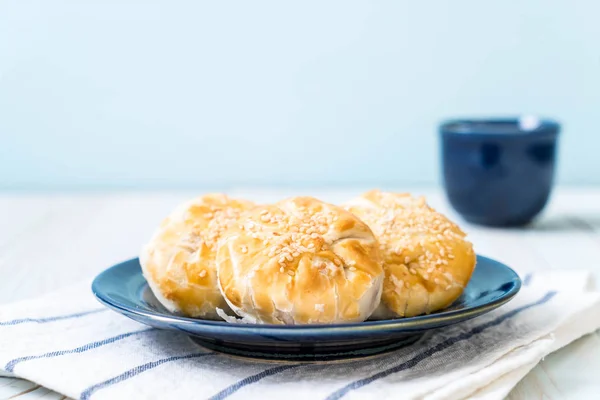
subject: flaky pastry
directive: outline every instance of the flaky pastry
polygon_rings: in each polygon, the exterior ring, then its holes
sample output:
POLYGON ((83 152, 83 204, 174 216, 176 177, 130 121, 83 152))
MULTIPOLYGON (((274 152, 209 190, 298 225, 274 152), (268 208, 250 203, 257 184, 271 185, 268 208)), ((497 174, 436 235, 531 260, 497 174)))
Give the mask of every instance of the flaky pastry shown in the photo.
POLYGON ((143 247, 140 256, 140 262, 144 276, 157 299, 171 312, 178 312, 190 317, 217 318, 216 308, 228 308, 217 286, 216 254, 217 244, 222 233, 237 220, 240 213, 253 207, 251 202, 233 199, 221 194, 209 194, 184 203, 177 207, 168 217, 164 219, 148 244, 143 247))
POLYGON ((475 266, 476 258, 471 243, 465 240, 465 233, 456 225, 427 205, 424 198, 415 198, 408 194, 387 193, 375 190, 368 192, 344 205, 346 209, 352 212, 369 225, 380 242, 380 248, 384 261, 385 276, 381 305, 372 318, 408 317, 436 311, 447 307, 459 297, 470 278, 475 266))
POLYGON ((339 207, 308 197, 296 197, 271 205, 260 206, 243 215, 233 227, 222 236, 217 255, 219 285, 227 302, 236 314, 248 322, 279 324, 300 324, 360 322, 368 318, 379 304, 383 278, 383 270, 377 241, 369 227, 355 216, 339 207))

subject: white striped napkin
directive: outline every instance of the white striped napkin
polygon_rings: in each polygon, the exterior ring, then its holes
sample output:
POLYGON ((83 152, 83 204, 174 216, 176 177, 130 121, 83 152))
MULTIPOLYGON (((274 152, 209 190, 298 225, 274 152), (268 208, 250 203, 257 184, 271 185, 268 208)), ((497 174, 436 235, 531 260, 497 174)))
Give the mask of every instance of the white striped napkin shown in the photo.
POLYGON ((0 307, 0 368, 5 374, 23 377, 73 398, 88 399, 282 399, 378 399, 397 398, 456 399, 460 398, 503 399, 519 380, 547 354, 600 327, 600 294, 589 290, 589 277, 586 273, 554 272, 527 276, 521 293, 510 303, 484 316, 436 332, 420 343, 376 358, 338 363, 311 364, 255 362, 210 352, 193 344, 185 335, 147 328, 99 305, 92 296, 88 282, 42 298, 0 307))

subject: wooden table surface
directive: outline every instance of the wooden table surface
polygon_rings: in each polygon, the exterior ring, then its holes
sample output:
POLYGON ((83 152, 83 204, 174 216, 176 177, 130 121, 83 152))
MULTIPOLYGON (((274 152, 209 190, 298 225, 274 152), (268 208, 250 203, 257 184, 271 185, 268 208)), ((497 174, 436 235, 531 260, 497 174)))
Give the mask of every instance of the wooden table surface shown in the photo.
MULTIPOLYGON (((93 276, 114 263, 136 256, 141 244, 148 239, 155 225, 179 202, 199 193, 195 192, 131 192, 125 193, 63 194, 0 194, 0 304, 36 296, 93 276)), ((498 259, 513 267, 521 274, 538 270, 559 269, 585 269, 600 272, 600 188, 557 188, 546 211, 536 223, 525 229, 492 229, 461 223, 473 242, 478 253, 498 259)), ((510 395, 511 399, 546 398, 551 399, 600 399, 600 338, 597 332, 586 336, 547 357, 515 387, 510 395)), ((333 202, 340 202, 358 193, 361 189, 309 190, 266 190, 232 189, 229 194, 266 202, 297 194, 308 194, 333 202)), ((62 399, 66 397, 27 381, 10 378, 0 378, 0 398, 35 399, 62 399)), ((433 206, 459 220, 451 211, 439 191, 414 189, 414 193, 425 194, 433 206)))

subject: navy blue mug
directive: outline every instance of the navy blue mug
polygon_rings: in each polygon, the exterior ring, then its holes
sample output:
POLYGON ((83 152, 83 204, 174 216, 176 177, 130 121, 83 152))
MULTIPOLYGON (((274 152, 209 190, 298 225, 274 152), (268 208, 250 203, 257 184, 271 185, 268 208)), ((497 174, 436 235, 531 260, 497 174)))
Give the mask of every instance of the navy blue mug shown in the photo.
POLYGON ((561 127, 557 122, 532 118, 510 119, 456 120, 444 122, 440 127, 444 187, 450 203, 461 216, 471 222, 484 225, 499 226, 520 226, 528 223, 541 212, 549 199, 555 175, 557 138, 561 127))

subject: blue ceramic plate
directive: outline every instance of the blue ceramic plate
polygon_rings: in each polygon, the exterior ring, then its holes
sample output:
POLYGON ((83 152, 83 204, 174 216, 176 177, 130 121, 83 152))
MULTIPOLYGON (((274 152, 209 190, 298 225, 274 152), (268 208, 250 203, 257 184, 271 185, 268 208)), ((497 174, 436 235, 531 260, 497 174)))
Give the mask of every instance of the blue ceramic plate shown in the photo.
POLYGON ((96 277, 92 285, 92 290, 100 302, 125 316, 152 327, 186 333, 198 344, 211 349, 235 355, 260 358, 311 361, 369 356, 392 350, 415 342, 430 330, 461 322, 488 312, 504 304, 516 295, 522 284, 517 274, 510 268, 489 258, 478 256, 476 269, 462 296, 450 307, 437 313, 410 318, 335 325, 312 325, 294 326, 239 324, 189 318, 172 314, 160 305, 150 290, 142 274, 138 259, 132 259, 109 268, 96 277))

